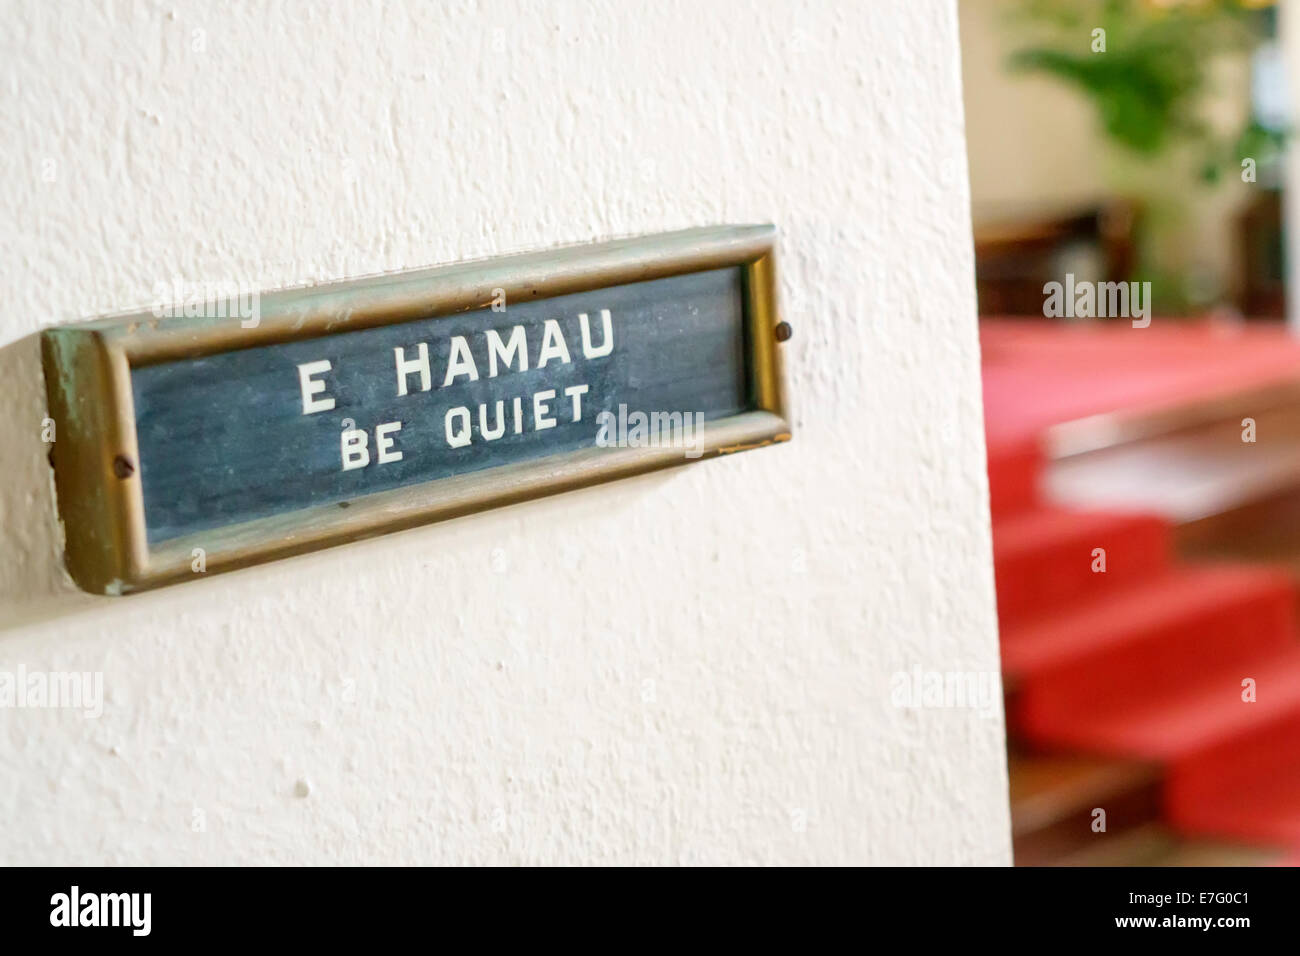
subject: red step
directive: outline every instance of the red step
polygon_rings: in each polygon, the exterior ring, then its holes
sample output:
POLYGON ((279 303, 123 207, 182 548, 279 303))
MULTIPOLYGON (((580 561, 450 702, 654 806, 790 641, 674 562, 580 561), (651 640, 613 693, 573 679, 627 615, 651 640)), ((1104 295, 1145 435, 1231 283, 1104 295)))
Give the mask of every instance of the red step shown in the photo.
MULTIPOLYGON (((1164 799, 1166 816, 1175 827, 1184 831, 1217 835, 1250 842, 1279 843, 1300 849, 1300 706, 1295 706, 1249 733, 1233 737, 1179 762, 1169 775, 1164 799)), ((1257 679, 1257 703, 1246 707, 1258 707, 1276 696, 1285 696, 1288 692, 1270 679, 1257 679)))
POLYGON ((999 620, 1003 631, 1011 630, 1040 614, 1059 611, 1066 605, 1149 580, 1169 567, 1170 533, 1165 521, 1152 515, 1121 512, 1086 512, 1040 506, 993 521, 993 544, 999 620), (1094 572, 1095 549, 1105 550, 1106 572, 1094 572))
POLYGON ((1268 631, 1275 637, 1285 632, 1291 589, 1287 577, 1272 570, 1244 566, 1207 564, 1171 568, 1143 584, 1104 593, 1074 605, 1048 611, 1021 626, 1001 630, 1002 669, 1006 676, 1020 682, 1069 668, 1068 679, 1073 683, 1075 668, 1091 666, 1104 669, 1118 666, 1114 655, 1126 656, 1131 648, 1146 642, 1179 641, 1184 633, 1212 631, 1220 627, 1224 616, 1230 626, 1236 617, 1248 615, 1261 601, 1279 615, 1268 631))
MULTIPOLYGON (((1083 701, 1075 691, 1074 707, 1054 705, 1045 697, 1052 692, 1034 680, 1018 701, 1017 722, 1024 734, 1040 744, 1075 748, 1109 756, 1163 761, 1169 764, 1192 757, 1200 751, 1264 727, 1300 707, 1300 649, 1293 645, 1282 651, 1248 657, 1186 677, 1177 672, 1177 662, 1169 660, 1173 670, 1163 685, 1140 689, 1127 673, 1119 674, 1127 694, 1110 694, 1083 701), (1271 689, 1254 704, 1242 701, 1242 678, 1251 678, 1271 689)), ((1194 640, 1188 649, 1195 651, 1194 640)))
POLYGON ((991 445, 988 449, 988 470, 991 514, 997 518, 1030 508, 1038 504, 1038 482, 1042 466, 1042 454, 1036 441, 998 446, 991 445))
POLYGON ((1011 325, 983 322, 981 329, 986 427, 997 590, 1005 674, 1017 687, 1008 700, 1009 728, 1033 745, 1161 766, 1166 776, 1160 808, 1181 832, 1291 847, 1300 862, 1300 642, 1297 638, 1294 587, 1284 574, 1260 570, 1171 566, 1169 528, 1154 516, 1070 512, 1047 505, 1038 488, 1044 465, 1037 451, 1051 429, 1103 415, 1112 423, 1166 427, 1189 409, 1232 419, 1214 408, 1226 397, 1297 380, 1300 346, 1281 333, 1180 326, 1134 333, 1125 326, 1065 328, 1028 322, 1011 325), (1107 574, 1091 572, 1096 547, 1107 551, 1107 574), (1242 701, 1244 677, 1255 680, 1255 702, 1242 701))

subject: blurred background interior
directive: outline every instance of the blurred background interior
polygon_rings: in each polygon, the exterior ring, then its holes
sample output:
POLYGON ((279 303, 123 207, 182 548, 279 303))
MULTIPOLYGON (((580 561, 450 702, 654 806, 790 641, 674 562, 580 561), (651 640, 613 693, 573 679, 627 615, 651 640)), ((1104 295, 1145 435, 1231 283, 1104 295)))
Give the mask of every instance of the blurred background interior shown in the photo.
POLYGON ((1292 148, 1300 86, 1300 0, 960 0, 963 62, 997 584, 1010 745, 1013 828, 1019 865, 1274 864, 1300 862, 1300 281, 1300 148, 1292 148), (1053 281, 1067 288, 1105 282, 1149 282, 1150 317, 1060 318, 1047 302, 1053 281))

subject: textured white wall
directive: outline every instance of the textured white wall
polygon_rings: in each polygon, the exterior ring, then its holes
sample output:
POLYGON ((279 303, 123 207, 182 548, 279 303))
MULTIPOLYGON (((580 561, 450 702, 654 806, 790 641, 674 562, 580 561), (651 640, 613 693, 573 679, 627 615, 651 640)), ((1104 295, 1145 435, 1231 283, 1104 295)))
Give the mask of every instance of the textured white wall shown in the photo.
POLYGON ((97 721, 68 710, 0 710, 0 863, 492 862, 1003 863, 1010 860, 1001 713, 891 707, 890 675, 902 669, 997 671, 955 8, 942 0, 828 4, 625 3, 244 5, 223 13, 205 4, 26 2, 4 4, 0 143, 0 372, 6 411, 0 422, 0 671, 103 671, 105 711, 97 721), (159 279, 244 279, 268 286, 700 224, 757 221, 780 226, 794 443, 125 599, 92 599, 69 590, 55 563, 34 332, 44 324, 148 303, 159 279))

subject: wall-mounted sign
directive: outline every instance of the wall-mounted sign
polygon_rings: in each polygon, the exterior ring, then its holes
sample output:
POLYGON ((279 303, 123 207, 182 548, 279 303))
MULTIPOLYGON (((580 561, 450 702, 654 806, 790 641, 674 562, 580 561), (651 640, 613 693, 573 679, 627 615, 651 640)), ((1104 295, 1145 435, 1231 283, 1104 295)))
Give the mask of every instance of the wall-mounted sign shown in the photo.
POLYGON ((772 226, 699 229, 265 294, 241 301, 196 303, 45 330, 42 344, 49 405, 57 429, 52 459, 69 572, 81 587, 96 593, 120 594, 790 438, 783 410, 776 341, 786 332, 775 314, 772 226))

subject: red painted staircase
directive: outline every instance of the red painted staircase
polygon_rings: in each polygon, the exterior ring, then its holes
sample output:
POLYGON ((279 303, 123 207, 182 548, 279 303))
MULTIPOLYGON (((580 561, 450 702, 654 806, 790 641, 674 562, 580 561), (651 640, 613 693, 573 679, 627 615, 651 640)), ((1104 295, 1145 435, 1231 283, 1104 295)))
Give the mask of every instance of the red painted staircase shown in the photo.
POLYGON ((1274 568, 1226 564, 1183 564, 1172 557, 1170 525, 1151 514, 1063 509, 1043 502, 1038 491, 1042 460, 1032 441, 990 445, 989 465, 995 565, 1004 675, 1008 689, 1008 729, 1014 745, 1035 752, 1066 752, 1154 764, 1163 771, 1159 806, 1165 825, 1182 834, 1300 849, 1300 640, 1297 635, 1297 592, 1290 576, 1274 568))

